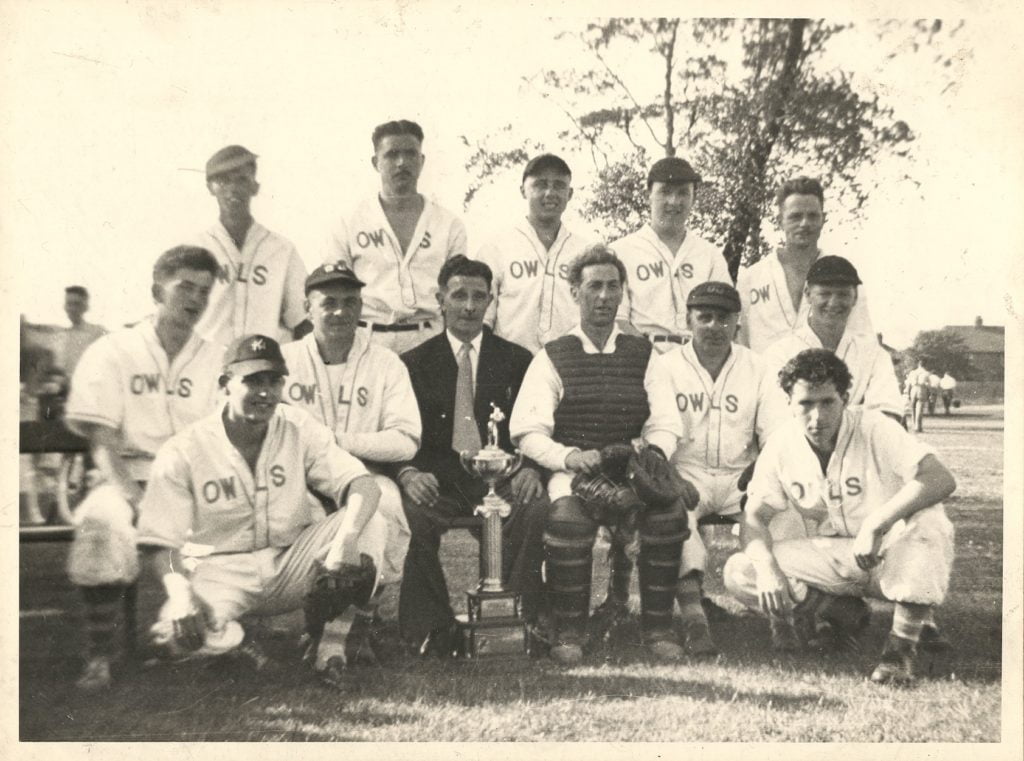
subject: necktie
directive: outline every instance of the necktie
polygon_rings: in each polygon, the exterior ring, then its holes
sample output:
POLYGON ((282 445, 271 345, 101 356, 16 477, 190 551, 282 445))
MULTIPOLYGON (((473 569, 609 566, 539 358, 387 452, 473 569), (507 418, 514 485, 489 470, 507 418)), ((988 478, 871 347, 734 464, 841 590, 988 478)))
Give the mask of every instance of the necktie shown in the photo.
POLYGON ((457 357, 458 369, 453 425, 452 448, 457 452, 468 450, 474 454, 481 449, 481 441, 474 413, 474 398, 472 374, 472 366, 470 354, 473 345, 465 342, 460 349, 457 357))

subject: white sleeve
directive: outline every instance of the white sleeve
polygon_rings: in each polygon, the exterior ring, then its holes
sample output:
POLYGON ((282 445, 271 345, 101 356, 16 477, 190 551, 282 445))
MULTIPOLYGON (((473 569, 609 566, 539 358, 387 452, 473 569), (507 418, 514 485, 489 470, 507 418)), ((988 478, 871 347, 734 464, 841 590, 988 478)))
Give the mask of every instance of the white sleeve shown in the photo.
POLYGON ((561 381, 545 350, 542 349, 532 360, 523 379, 509 423, 511 439, 525 456, 552 471, 565 470, 565 458, 576 449, 559 444, 551 438, 554 430, 554 413, 563 393, 561 381))
POLYGON ((667 458, 671 458, 685 432, 679 415, 669 369, 661 358, 669 355, 660 355, 653 349, 645 376, 644 383, 650 409, 650 414, 643 428, 643 438, 649 444, 659 447, 667 458))
POLYGON ((381 413, 380 430, 376 432, 357 432, 338 434, 338 445, 360 459, 378 462, 399 462, 411 460, 415 455, 421 442, 422 428, 418 405, 405 364, 396 355, 388 355, 385 367, 378 368, 385 376, 381 413))
POLYGON ((866 409, 875 409, 902 417, 904 410, 904 402, 895 373, 892 361, 887 351, 879 347, 875 353, 865 394, 864 405, 866 409))
POLYGON ((787 396, 778 383, 777 373, 779 368, 773 364, 766 367, 761 377, 758 390, 758 404, 755 430, 758 440, 759 448, 763 448, 770 435, 780 426, 791 418, 787 396))
POLYGON ((343 505, 346 491, 350 483, 357 477, 369 474, 360 460, 339 447, 334 438, 334 434, 324 425, 307 415, 300 423, 300 435, 304 450, 304 461, 307 485, 320 494, 333 497, 338 505, 343 505))
POLYGON ((290 250, 281 309, 281 321, 286 328, 293 329, 306 318, 305 299, 304 287, 307 274, 304 263, 293 246, 290 250))
POLYGON ((458 218, 454 218, 451 224, 448 243, 448 250, 446 258, 450 258, 457 255, 468 256, 468 243, 466 229, 462 221, 458 218))
POLYGON ((858 289, 858 299, 851 312, 847 329, 854 333, 875 336, 875 332, 872 323, 868 306, 867 296, 864 287, 860 286, 858 289))
POLYGON ((104 337, 97 340, 86 349, 73 373, 65 416, 68 428, 81 435, 87 435, 77 422, 102 425, 119 431, 122 427, 125 407, 120 372, 111 340, 104 337))
POLYGON ((474 258, 488 265, 492 273, 492 299, 486 311, 484 319, 485 324, 493 329, 495 324, 497 307, 501 292, 502 282, 502 276, 501 269, 496 266, 497 258, 497 247, 492 240, 478 249, 474 258))
POLYGON ((137 544, 181 548, 186 542, 193 523, 195 501, 192 493, 189 462, 179 450, 176 441, 171 440, 159 449, 150 470, 144 495, 139 505, 138 533, 137 544))
POLYGON ((891 470, 904 484, 912 480, 916 475, 919 463, 927 456, 935 453, 935 449, 917 437, 907 432, 896 422, 880 413, 871 428, 869 436, 875 463, 880 467, 891 470))
POLYGON ((781 439, 777 436, 770 439, 756 461, 753 475, 747 489, 748 501, 748 511, 753 504, 764 504, 777 511, 785 510, 789 506, 789 501, 780 478, 781 470, 779 458, 779 452, 781 439))
POLYGON ((323 253, 323 263, 342 261, 352 267, 353 261, 350 248, 349 238, 346 220, 342 218, 337 223, 329 235, 323 253))
POLYGON ((711 250, 712 266, 709 281, 713 281, 722 282, 733 286, 733 283, 723 251, 709 244, 709 249, 711 250))

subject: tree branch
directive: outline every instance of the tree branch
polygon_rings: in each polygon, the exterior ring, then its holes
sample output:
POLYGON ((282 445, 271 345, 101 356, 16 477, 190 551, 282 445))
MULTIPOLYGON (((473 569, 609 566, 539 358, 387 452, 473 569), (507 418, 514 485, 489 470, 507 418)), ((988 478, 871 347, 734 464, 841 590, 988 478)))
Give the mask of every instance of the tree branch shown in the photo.
POLYGON ((637 109, 638 113, 643 121, 655 142, 662 145, 646 117, 643 116, 643 108, 619 76, 613 71, 599 51, 592 48, 594 54, 604 67, 607 73, 612 77, 615 82, 624 92, 637 109))

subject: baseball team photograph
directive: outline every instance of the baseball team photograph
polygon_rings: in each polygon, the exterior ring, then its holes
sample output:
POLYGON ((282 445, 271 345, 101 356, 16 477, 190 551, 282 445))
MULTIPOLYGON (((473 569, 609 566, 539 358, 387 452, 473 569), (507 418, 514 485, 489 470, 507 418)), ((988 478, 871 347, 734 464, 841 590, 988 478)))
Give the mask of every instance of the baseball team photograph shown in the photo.
POLYGON ((81 751, 104 758, 168 752, 184 743, 311 742, 399 743, 365 751, 375 757, 502 757, 525 740, 545 755, 669 753, 633 743, 697 743, 715 758, 745 752, 737 743, 793 743, 793 757, 819 758, 828 743, 862 743, 867 757, 912 752, 1021 757, 1020 398, 1020 224, 1023 98, 1007 77, 1022 67, 1009 45, 1021 22, 1000 5, 924 11, 942 18, 668 18, 655 3, 646 16, 551 15, 503 4, 463 12, 447 2, 114 4, 49 1, 5 4, 9 114, 4 119, 6 301, 20 316, 19 538, 7 649, 12 759, 81 751))

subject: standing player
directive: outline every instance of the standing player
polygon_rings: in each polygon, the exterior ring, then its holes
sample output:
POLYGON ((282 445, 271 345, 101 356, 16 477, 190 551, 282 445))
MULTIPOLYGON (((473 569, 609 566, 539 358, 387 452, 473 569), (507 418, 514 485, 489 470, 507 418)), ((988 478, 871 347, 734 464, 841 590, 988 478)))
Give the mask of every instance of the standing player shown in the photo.
POLYGON ((65 288, 65 297, 64 310, 71 325, 64 332, 64 345, 60 365, 67 377, 71 377, 78 362, 87 347, 107 332, 104 327, 87 322, 83 317, 89 308, 89 293, 83 286, 73 285, 65 288))
POLYGON ((779 375, 795 418, 773 433, 759 458, 749 487, 742 534, 744 551, 730 557, 722 573, 728 590, 747 605, 760 608, 776 622, 787 620, 803 632, 816 617, 826 618, 838 596, 872 597, 895 603, 892 630, 871 680, 880 683, 907 683, 913 680, 917 643, 946 594, 953 561, 953 528, 940 503, 956 489, 955 479, 928 446, 876 411, 847 409, 850 374, 841 360, 827 350, 809 349, 792 358, 779 375), (773 519, 788 512, 817 527, 802 538, 775 539, 768 528, 773 519))
MULTIPOLYGON (((655 358, 651 389, 652 410, 661 400, 674 400, 673 410, 680 418, 683 435, 670 460, 681 476, 695 486, 701 498, 693 516, 695 521, 712 514, 734 515, 740 512, 742 494, 738 484, 743 473, 754 462, 769 433, 788 418, 785 402, 775 393, 775 376, 765 372, 765 365, 751 350, 734 343, 740 308, 739 295, 730 284, 709 282, 696 285, 687 298, 687 324, 693 335, 692 342, 655 358)), ((699 530, 695 528, 684 545, 676 596, 682 615, 686 648, 693 654, 713 654, 716 650, 701 601, 701 586, 707 555, 699 530)))
MULTIPOLYGON (((818 243, 825 219, 823 188, 818 180, 805 177, 799 177, 783 183, 775 196, 779 214, 778 220, 785 237, 783 246, 752 265, 740 269, 736 282, 743 308, 740 321, 740 342, 760 354, 774 342, 800 325, 806 317, 808 306, 803 296, 807 273, 820 254, 818 243)), ((861 293, 849 319, 849 327, 853 333, 874 334, 869 315, 865 295, 861 293)))
POLYGON ((571 170, 564 160, 552 154, 542 154, 528 161, 523 173, 521 192, 527 203, 527 217, 492 239, 478 251, 476 258, 488 264, 494 274, 494 300, 488 311, 487 320, 497 335, 522 346, 535 353, 546 343, 566 333, 577 322, 578 310, 572 299, 567 277, 569 264, 588 244, 562 224, 562 216, 573 194, 571 170))
POLYGON ((928 392, 929 379, 931 375, 930 371, 925 368, 923 360, 918 360, 915 369, 910 371, 904 381, 905 389, 909 396, 912 420, 915 432, 919 433, 923 432, 923 421, 928 392))
POLYGON ((375 128, 372 139, 375 154, 371 162, 381 178, 380 194, 365 201, 340 222, 329 238, 324 258, 325 263, 344 262, 365 282, 363 316, 360 324, 371 332, 371 340, 400 354, 442 331, 441 318, 434 296, 436 279, 443 263, 452 255, 467 255, 466 233, 462 222, 451 213, 418 192, 417 184, 425 159, 422 152, 423 130, 416 122, 402 120, 384 123, 375 128))
POLYGON ((251 203, 261 187, 256 180, 256 155, 241 146, 233 145, 217 151, 206 163, 207 188, 219 205, 219 222, 195 238, 195 243, 211 251, 217 258, 219 269, 209 307, 196 331, 206 339, 224 345, 241 335, 257 332, 280 338, 290 338, 303 319, 303 282, 306 274, 305 266, 291 242, 265 228, 252 218, 251 203))
POLYGON ((648 338, 660 353, 690 339, 686 324, 686 299, 691 289, 699 283, 709 281, 731 282, 726 261, 719 250, 687 227, 701 177, 685 160, 669 156, 658 161, 650 169, 647 181, 652 219, 638 231, 611 244, 629 273, 629 283, 622 316, 637 330, 648 338))
MULTIPOLYGON (((855 267, 845 258, 834 256, 823 256, 814 261, 807 275, 803 298, 808 308, 807 319, 792 332, 772 344, 764 353, 765 363, 772 378, 795 355, 808 348, 824 348, 837 355, 851 372, 853 379, 848 402, 850 407, 863 406, 868 409, 876 409, 902 422, 904 403, 891 359, 874 335, 853 333, 849 321, 858 301, 858 293, 861 281, 855 267)), ((776 385, 776 392, 784 401, 784 394, 776 385)))
POLYGON ((206 306, 218 269, 216 259, 205 249, 180 246, 161 254, 154 267, 152 291, 156 306, 154 316, 100 338, 87 349, 74 373, 66 414, 67 426, 89 440, 93 458, 103 481, 76 510, 77 526, 67 565, 72 583, 82 588, 87 610, 88 661, 78 687, 95 690, 110 685, 110 663, 121 654, 115 639, 120 602, 128 587, 134 583, 138 571, 133 523, 153 455, 170 436, 211 411, 215 405, 223 348, 204 341, 193 331, 206 306))
POLYGON ((581 661, 589 612, 593 543, 600 525, 615 526, 634 521, 639 529, 642 624, 648 651, 657 659, 677 660, 684 655, 671 630, 673 595, 687 523, 685 508, 679 500, 665 506, 637 506, 627 514, 611 515, 574 491, 574 476, 607 473, 601 450, 610 445, 628 445, 646 430, 645 438, 664 453, 671 451, 682 434, 679 417, 670 400, 650 405, 652 345, 642 337, 623 334, 615 322, 626 280, 625 266, 608 247, 598 244, 587 249, 569 268, 573 295, 579 306, 580 322, 566 335, 546 345, 529 366, 509 424, 512 438, 526 456, 553 472, 547 486, 552 503, 544 533, 545 565, 549 599, 557 631, 551 657, 567 666, 581 661))
POLYGON ((158 644, 216 654, 241 644, 243 634, 237 620, 245 613, 271 615, 304 609, 309 640, 307 655, 326 681, 336 685, 344 670, 344 652, 328 627, 349 605, 366 603, 376 583, 387 530, 376 511, 380 490, 359 461, 339 448, 331 431, 301 410, 280 403, 287 367, 275 340, 256 334, 238 338, 229 349, 220 382, 227 397, 223 407, 170 439, 158 452, 140 509, 138 537, 150 572, 162 580, 168 597, 153 631, 158 644), (185 543, 206 550, 188 577, 177 570, 185 543), (310 491, 325 498, 336 511, 323 520, 307 495, 310 491))
POLYGON ((411 460, 419 448, 421 433, 419 410, 406 367, 393 351, 370 343, 364 332, 357 332, 363 284, 344 263, 320 265, 306 280, 306 309, 313 331, 302 340, 283 346, 282 353, 291 372, 283 396, 288 403, 304 409, 334 432, 336 441, 342 449, 359 458, 373 475, 381 494, 379 510, 387 522, 388 536, 380 584, 369 606, 355 608, 351 631, 346 633, 350 654, 373 658, 372 620, 385 585, 400 581, 410 536, 398 486, 380 471, 386 464, 411 460))
POLYGON ((947 370, 940 380, 940 388, 945 414, 946 416, 950 415, 950 411, 953 401, 954 394, 957 384, 956 380, 947 370))

